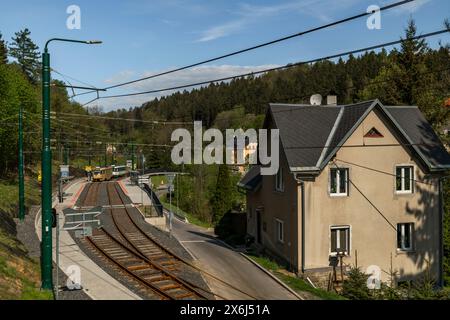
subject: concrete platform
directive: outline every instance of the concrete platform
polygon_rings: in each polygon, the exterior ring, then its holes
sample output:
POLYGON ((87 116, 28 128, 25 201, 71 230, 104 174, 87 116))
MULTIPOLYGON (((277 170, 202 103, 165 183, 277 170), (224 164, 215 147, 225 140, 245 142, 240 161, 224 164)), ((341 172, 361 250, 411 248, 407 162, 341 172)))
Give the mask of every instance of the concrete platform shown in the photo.
MULTIPOLYGON (((59 259, 60 267, 68 276, 68 268, 72 266, 79 266, 81 273, 81 283, 85 293, 95 300, 141 300, 141 298, 132 292, 104 271, 85 254, 81 250, 67 231, 60 230, 60 257, 59 259)), ((59 213, 66 208, 72 207, 76 202, 86 182, 83 178, 74 182, 65 189, 65 193, 72 195, 65 199, 64 203, 59 204, 56 199, 53 204, 59 213)), ((35 227, 39 240, 41 240, 41 211, 36 216, 35 227)), ((56 248, 55 241, 53 241, 53 259, 56 263, 56 248)), ((63 214, 60 214, 60 227, 64 224, 63 214)), ((54 228, 53 233, 53 239, 56 239, 56 232, 54 228)), ((61 286, 65 286, 65 284, 58 284, 61 286)))
POLYGON ((119 184, 126 195, 130 198, 133 203, 139 205, 143 203, 146 206, 151 205, 151 201, 145 191, 144 191, 138 186, 132 183, 131 183, 129 178, 125 178, 125 179, 118 181, 119 184))

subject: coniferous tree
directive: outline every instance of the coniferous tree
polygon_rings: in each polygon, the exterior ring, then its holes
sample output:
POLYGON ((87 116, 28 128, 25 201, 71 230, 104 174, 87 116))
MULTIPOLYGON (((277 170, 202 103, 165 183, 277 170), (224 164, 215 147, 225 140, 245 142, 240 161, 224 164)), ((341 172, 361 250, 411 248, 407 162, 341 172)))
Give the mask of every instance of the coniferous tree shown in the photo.
POLYGON ((422 91, 425 84, 424 77, 420 74, 426 71, 427 68, 424 62, 424 56, 429 50, 428 46, 425 39, 413 39, 417 34, 417 29, 414 20, 410 19, 407 27, 405 30, 405 39, 402 40, 401 49, 397 54, 396 58, 400 69, 402 79, 399 81, 401 96, 402 94, 402 100, 405 104, 412 105, 416 104, 417 100, 418 90, 422 91))
POLYGON ((211 201, 211 206, 213 219, 213 223, 217 223, 232 207, 232 187, 230 174, 228 166, 225 164, 221 164, 219 168, 217 179, 216 187, 213 194, 211 201))
POLYGON ((12 42, 9 48, 10 55, 16 59, 21 68, 24 73, 32 83, 37 83, 39 79, 40 69, 40 58, 39 47, 32 41, 30 36, 31 32, 26 28, 25 29, 15 33, 15 37, 12 38, 12 42))
POLYGON ((2 36, 1 32, 0 34, 0 64, 7 64, 8 61, 7 58, 8 53, 6 43, 3 39, 2 36))

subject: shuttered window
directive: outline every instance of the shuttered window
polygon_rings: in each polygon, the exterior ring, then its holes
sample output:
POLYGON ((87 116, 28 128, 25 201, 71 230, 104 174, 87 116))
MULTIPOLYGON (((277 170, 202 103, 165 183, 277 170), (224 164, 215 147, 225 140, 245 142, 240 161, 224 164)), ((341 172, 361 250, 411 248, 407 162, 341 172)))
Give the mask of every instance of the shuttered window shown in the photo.
POLYGON ((331 227, 331 244, 330 242, 331 253, 334 254, 340 253, 349 254, 350 250, 350 228, 349 226, 345 226, 343 227, 331 227))

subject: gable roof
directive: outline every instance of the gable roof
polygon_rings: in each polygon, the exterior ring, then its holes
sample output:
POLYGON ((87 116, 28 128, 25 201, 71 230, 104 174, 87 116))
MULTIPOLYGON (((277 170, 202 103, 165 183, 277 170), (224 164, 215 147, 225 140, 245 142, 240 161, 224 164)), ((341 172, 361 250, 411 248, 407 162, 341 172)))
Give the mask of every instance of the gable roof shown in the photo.
POLYGON ((418 107, 414 106, 396 107, 398 106, 386 106, 385 109, 392 117, 408 141, 416 151, 425 161, 428 166, 432 169, 448 169, 450 164, 450 156, 439 138, 431 126, 420 111, 418 107))
POLYGON ((280 129, 280 137, 281 147, 284 151, 291 172, 320 172, 324 167, 361 123, 374 108, 378 108, 397 131, 411 150, 428 166, 429 170, 439 170, 450 169, 450 156, 435 133, 431 126, 426 120, 417 107, 384 107, 378 99, 355 104, 336 106, 318 106, 304 105, 270 104, 266 118, 270 117, 273 119, 274 127, 280 129))

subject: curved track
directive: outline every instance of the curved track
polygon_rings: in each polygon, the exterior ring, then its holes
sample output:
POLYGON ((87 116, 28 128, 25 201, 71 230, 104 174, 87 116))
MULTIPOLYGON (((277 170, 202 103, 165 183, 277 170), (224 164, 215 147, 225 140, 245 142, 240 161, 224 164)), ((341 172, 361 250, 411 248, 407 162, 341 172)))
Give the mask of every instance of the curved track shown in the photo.
POLYGON ((117 183, 107 183, 106 186, 110 205, 119 207, 110 209, 113 222, 118 232, 115 236, 103 229, 98 230, 95 234, 87 239, 91 245, 117 267, 139 283, 139 286, 147 290, 151 290, 161 299, 186 300, 190 299, 195 300, 202 300, 207 298, 202 292, 204 290, 189 282, 178 277, 176 273, 179 269, 182 262, 175 257, 153 240, 135 224, 131 216, 125 203, 125 197, 120 194, 117 183))

